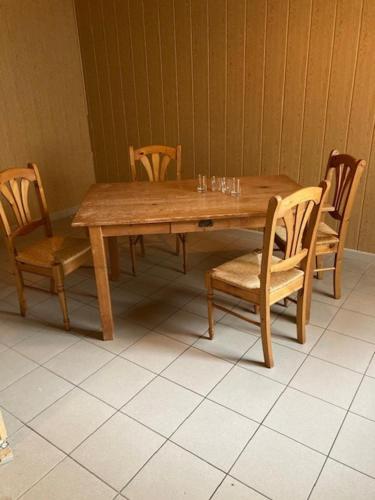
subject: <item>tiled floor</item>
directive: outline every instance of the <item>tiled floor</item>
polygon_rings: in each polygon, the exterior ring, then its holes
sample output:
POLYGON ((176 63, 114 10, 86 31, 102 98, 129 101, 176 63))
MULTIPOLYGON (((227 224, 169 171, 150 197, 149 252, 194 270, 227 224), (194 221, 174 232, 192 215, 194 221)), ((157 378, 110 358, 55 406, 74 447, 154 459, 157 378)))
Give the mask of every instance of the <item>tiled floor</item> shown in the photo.
MULTIPOLYGON (((273 308, 272 323, 275 365, 271 370, 264 368, 258 328, 217 310, 216 339, 206 340, 207 323, 203 276, 206 269, 261 245, 260 234, 242 231, 225 231, 189 236, 190 272, 183 276, 180 259, 172 254, 173 239, 146 238, 146 258, 138 258, 138 277, 129 275, 129 255, 126 240, 122 241, 121 259, 124 271, 119 282, 111 284, 116 333, 114 342, 98 340, 99 322, 92 269, 82 269, 67 279, 72 332, 63 332, 58 302, 47 293, 28 288, 29 309, 26 320, 18 316, 17 300, 4 251, 0 247, 0 407, 6 420, 15 457, 14 462, 0 467, 0 499, 71 500, 87 499, 178 500, 312 499, 316 500, 375 499, 375 256, 348 253, 345 262, 343 298, 337 301, 331 297, 331 276, 315 281, 311 319, 305 346, 295 342, 294 306, 273 308)), ((251 315, 242 302, 222 297, 229 307, 251 315)), ((44 280, 28 277, 34 284, 49 286, 44 280)))

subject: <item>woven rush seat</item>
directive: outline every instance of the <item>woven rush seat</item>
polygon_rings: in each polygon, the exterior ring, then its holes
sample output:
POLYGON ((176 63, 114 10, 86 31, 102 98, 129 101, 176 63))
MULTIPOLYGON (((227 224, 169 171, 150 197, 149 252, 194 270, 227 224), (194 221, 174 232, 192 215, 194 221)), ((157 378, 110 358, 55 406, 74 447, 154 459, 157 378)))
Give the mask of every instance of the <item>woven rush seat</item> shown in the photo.
MULTIPOLYGON (((213 269, 211 275, 213 279, 217 279, 226 283, 232 285, 245 289, 260 289, 260 275, 261 269, 262 253, 253 252, 239 257, 223 264, 213 269)), ((296 268, 285 271, 272 273, 270 287, 272 292, 277 290, 303 277, 304 273, 302 270, 296 268)), ((272 264, 282 261, 278 257, 272 256, 272 264)))
MULTIPOLYGON (((318 228, 316 244, 328 244, 337 243, 339 240, 338 233, 332 228, 324 222, 320 222, 318 228)), ((278 226, 276 230, 276 235, 284 241, 286 240, 286 231, 285 227, 278 226)))
POLYGON ((52 236, 38 241, 22 250, 17 254, 16 259, 19 262, 36 266, 49 268, 54 264, 59 263, 64 266, 70 262, 73 258, 75 259, 86 252, 90 250, 90 244, 88 240, 80 238, 59 236, 52 236))

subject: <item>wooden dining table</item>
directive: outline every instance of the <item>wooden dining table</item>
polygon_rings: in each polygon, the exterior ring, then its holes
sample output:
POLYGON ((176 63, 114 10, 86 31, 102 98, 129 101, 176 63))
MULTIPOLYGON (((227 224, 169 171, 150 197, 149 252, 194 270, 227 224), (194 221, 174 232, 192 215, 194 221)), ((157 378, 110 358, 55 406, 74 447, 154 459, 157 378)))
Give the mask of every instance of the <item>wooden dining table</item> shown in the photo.
POLYGON ((105 239, 107 239, 111 279, 117 279, 120 271, 117 237, 126 235, 167 234, 175 234, 241 228, 265 228, 266 214, 270 198, 275 195, 287 196, 302 187, 285 175, 253 176, 240 178, 241 194, 235 197, 218 191, 197 192, 197 180, 153 182, 100 183, 92 185, 85 196, 72 223, 74 227, 88 227, 92 251, 102 328, 102 340, 112 340, 114 329, 107 263, 105 239))

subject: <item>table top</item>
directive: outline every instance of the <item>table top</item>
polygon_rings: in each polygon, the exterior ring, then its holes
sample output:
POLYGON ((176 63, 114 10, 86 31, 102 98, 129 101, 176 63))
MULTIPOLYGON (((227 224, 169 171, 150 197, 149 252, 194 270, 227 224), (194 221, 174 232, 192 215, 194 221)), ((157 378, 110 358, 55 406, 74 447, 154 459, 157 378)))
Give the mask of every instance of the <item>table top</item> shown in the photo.
POLYGON ((210 219, 220 219, 234 217, 250 217, 265 216, 270 198, 275 195, 287 196, 302 187, 285 175, 279 176, 261 176, 241 177, 241 196, 235 197, 218 192, 197 193, 197 180, 166 181, 154 183, 149 182, 101 183, 92 185, 85 196, 79 209, 73 221, 73 226, 101 226, 139 224, 210 219))

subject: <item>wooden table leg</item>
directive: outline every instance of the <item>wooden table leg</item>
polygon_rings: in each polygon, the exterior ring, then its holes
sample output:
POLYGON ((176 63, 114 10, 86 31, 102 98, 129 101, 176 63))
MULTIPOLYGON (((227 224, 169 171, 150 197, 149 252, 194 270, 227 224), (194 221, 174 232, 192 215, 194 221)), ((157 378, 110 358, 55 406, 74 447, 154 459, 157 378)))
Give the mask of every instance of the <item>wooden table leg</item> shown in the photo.
POLYGON ((119 251, 117 237, 113 236, 107 238, 108 242, 109 259, 111 272, 110 274, 110 278, 113 282, 119 280, 120 276, 120 264, 119 251))
POLYGON ((109 284, 104 240, 101 227, 90 227, 89 230, 95 273, 99 305, 102 328, 102 340, 112 340, 114 330, 112 312, 110 292, 109 284))

